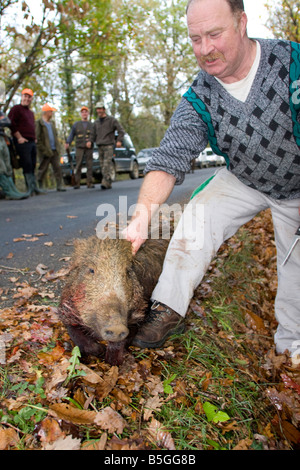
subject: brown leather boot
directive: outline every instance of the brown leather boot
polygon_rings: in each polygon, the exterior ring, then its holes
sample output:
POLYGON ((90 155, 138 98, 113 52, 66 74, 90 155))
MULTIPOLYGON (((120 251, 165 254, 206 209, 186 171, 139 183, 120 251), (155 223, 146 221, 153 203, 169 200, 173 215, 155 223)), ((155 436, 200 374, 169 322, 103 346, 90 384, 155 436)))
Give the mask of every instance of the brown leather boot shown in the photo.
POLYGON ((167 338, 174 334, 178 334, 183 332, 185 327, 184 318, 168 307, 158 302, 154 302, 150 311, 150 312, 141 328, 130 344, 143 348, 155 348, 160 347, 163 345, 167 338))

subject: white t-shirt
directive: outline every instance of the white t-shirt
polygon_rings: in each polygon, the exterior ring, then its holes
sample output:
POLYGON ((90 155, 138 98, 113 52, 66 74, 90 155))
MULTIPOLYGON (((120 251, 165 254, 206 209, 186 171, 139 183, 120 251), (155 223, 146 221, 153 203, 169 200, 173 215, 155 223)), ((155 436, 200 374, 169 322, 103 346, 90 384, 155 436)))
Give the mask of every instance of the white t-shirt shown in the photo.
POLYGON ((259 66, 261 54, 261 47, 258 41, 256 41, 257 46, 256 55, 254 62, 247 76, 243 79, 239 81, 229 84, 227 84, 220 80, 215 77, 228 92, 237 99, 243 102, 245 102, 247 98, 254 80, 256 74, 259 66))

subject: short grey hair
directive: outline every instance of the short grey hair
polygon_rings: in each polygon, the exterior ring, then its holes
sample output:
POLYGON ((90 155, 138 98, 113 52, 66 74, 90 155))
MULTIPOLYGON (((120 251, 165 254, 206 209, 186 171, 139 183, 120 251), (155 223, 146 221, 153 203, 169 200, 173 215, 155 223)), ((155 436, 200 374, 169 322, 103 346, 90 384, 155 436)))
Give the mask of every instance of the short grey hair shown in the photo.
MULTIPOLYGON (((244 3, 243 0, 224 0, 228 3, 233 14, 236 15, 240 14, 245 11, 244 7, 244 3)), ((187 12, 191 4, 198 0, 188 0, 186 11, 187 12)))

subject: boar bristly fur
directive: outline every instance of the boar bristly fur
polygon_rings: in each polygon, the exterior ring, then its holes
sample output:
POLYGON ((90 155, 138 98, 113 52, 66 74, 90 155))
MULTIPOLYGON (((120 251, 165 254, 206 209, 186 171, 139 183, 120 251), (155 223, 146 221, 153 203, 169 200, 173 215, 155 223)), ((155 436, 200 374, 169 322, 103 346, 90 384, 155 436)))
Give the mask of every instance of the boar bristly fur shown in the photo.
POLYGON ((168 240, 147 240, 134 257, 132 254, 130 241, 120 239, 109 239, 101 240, 95 236, 87 239, 75 241, 70 274, 62 293, 59 311, 60 317, 67 329, 72 340, 80 349, 83 354, 99 356, 103 354, 105 349, 103 341, 107 342, 106 360, 112 364, 120 364, 123 360, 123 349, 130 341, 147 314, 151 294, 159 278, 168 244, 168 240))

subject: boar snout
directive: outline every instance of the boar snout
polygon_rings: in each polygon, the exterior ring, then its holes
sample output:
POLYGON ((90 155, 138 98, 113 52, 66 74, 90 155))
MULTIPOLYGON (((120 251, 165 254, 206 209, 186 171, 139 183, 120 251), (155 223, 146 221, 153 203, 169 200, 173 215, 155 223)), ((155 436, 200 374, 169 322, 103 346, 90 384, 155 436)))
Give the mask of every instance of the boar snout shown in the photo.
POLYGON ((124 325, 106 325, 102 330, 102 338, 107 341, 113 342, 117 342, 122 341, 128 336, 129 332, 128 328, 124 325))

